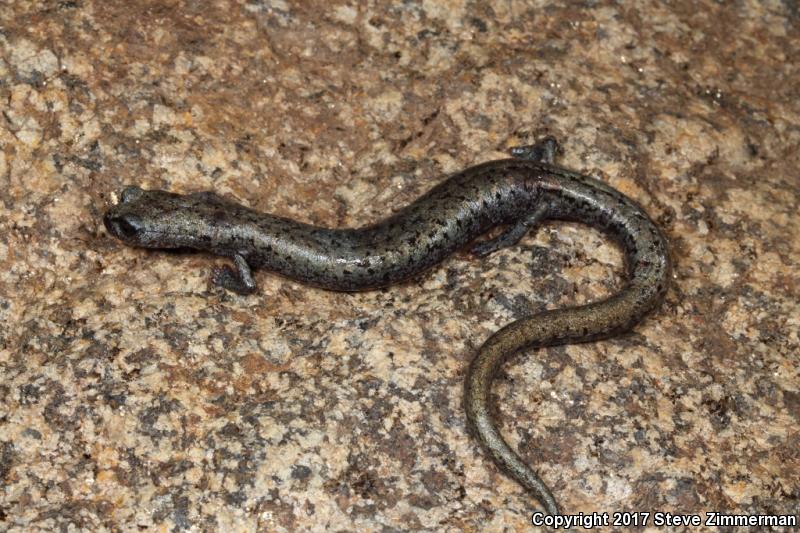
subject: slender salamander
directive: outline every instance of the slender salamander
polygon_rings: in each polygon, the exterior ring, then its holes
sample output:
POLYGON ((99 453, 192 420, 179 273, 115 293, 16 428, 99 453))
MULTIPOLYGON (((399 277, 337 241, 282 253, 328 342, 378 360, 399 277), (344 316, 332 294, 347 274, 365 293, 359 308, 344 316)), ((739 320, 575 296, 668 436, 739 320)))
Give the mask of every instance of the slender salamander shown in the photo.
POLYGON ((412 203, 381 222, 359 228, 327 229, 248 209, 208 191, 184 195, 129 186, 122 191, 118 203, 110 207, 103 220, 109 232, 127 244, 148 248, 191 248, 233 258, 234 266, 215 271, 215 283, 241 294, 252 293, 256 287, 250 268, 262 267, 308 284, 335 291, 357 291, 390 285, 418 275, 497 225, 509 226, 500 236, 473 245, 472 252, 480 257, 517 243, 529 230, 545 219, 580 221, 605 232, 618 242, 624 253, 627 275, 625 285, 619 292, 602 301, 538 313, 508 324, 488 338, 472 361, 466 377, 465 402, 468 425, 494 462, 539 500, 548 514, 559 514, 558 505, 546 485, 503 439, 491 417, 490 390, 497 371, 508 358, 525 349, 603 339, 630 329, 659 304, 667 288, 670 269, 667 242, 655 224, 635 202, 599 180, 554 166, 557 143, 549 137, 536 144, 511 150, 514 158, 483 163, 455 174, 412 203))

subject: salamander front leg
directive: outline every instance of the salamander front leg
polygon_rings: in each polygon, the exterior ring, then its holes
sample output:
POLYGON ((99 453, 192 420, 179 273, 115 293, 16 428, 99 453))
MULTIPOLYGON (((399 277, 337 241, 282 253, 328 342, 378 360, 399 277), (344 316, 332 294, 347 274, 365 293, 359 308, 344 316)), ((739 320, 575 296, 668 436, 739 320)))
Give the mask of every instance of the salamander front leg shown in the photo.
POLYGON ((479 257, 483 257, 501 249, 516 245, 529 230, 540 222, 544 217, 546 213, 546 206, 539 206, 525 218, 521 220, 497 237, 477 243, 471 248, 470 252, 479 257))
POLYGON ((536 161, 548 164, 553 164, 557 155, 560 151, 560 147, 555 138, 551 136, 547 136, 533 144, 515 147, 510 150, 511 155, 516 158, 536 161))
MULTIPOLYGON (((471 253, 479 257, 483 257, 501 249, 516 245, 529 230, 540 222, 547 215, 545 206, 540 206, 500 235, 495 238, 480 242, 471 248, 471 253)), ((548 136, 533 144, 516 147, 510 150, 511 155, 517 158, 541 162, 547 164, 553 164, 560 149, 559 145, 554 137, 548 136)))
POLYGON ((242 255, 236 253, 233 258, 236 271, 227 265, 219 269, 216 269, 213 278, 214 283, 229 290, 242 295, 252 294, 256 289, 256 284, 249 266, 242 255))

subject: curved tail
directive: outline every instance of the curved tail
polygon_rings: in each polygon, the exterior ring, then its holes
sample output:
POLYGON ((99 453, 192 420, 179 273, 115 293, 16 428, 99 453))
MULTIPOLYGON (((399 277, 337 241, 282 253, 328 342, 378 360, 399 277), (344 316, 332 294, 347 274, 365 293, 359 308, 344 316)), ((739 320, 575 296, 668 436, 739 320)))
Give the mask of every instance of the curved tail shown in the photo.
POLYGON ((546 485, 530 467, 510 448, 497 429, 490 414, 490 397, 492 381, 502 364, 522 349, 598 340, 622 332, 632 327, 657 302, 658 296, 633 283, 619 293, 605 300, 587 305, 543 312, 511 323, 493 334, 483 345, 473 360, 468 371, 465 389, 465 399, 467 419, 471 430, 497 465, 520 484, 544 505, 547 514, 554 515, 559 514, 558 504, 546 485))

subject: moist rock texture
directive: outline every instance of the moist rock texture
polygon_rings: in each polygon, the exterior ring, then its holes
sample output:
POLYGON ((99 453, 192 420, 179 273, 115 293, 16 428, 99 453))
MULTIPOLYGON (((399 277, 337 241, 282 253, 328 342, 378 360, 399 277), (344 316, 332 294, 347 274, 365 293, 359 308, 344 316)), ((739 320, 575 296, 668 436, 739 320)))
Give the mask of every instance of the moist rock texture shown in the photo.
POLYGON ((741 514, 800 513, 800 178, 800 14, 793 2, 687 3, 630 7, 601 2, 574 8, 524 2, 321 3, 256 0, 138 0, 134 2, 22 0, 3 3, 0 20, 0 528, 13 531, 96 530, 365 531, 528 531, 535 502, 486 458, 465 430, 462 383, 470 357, 491 333, 517 317, 609 296, 622 285, 621 253, 602 234, 578 224, 548 222, 513 248, 480 260, 460 253, 410 284, 347 295, 310 288, 258 271, 259 292, 246 298, 227 293, 208 282, 221 257, 131 249, 107 235, 101 214, 124 184, 186 192, 210 189, 261 210, 324 226, 359 226, 382 218, 464 166, 504 156, 506 149, 551 134, 562 140, 564 166, 596 175, 641 203, 667 234, 676 266, 665 304, 630 333, 608 341, 531 351, 511 361, 496 387, 497 413, 506 436, 549 484, 566 512, 662 511, 689 514, 712 510, 741 514))

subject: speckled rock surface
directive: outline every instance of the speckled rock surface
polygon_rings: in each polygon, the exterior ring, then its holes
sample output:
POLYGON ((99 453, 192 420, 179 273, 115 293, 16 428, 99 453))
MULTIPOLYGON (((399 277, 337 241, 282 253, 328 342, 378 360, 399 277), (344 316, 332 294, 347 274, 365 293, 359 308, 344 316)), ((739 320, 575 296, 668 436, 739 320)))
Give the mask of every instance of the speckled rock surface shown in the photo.
POLYGON ((470 356, 493 331, 514 319, 539 310, 589 301, 614 292, 621 282, 621 253, 600 234, 577 224, 548 223, 518 246, 480 261, 462 253, 413 283, 358 295, 323 292, 259 271, 260 292, 247 298, 225 293, 209 283, 211 269, 225 260, 204 255, 150 252, 126 247, 106 234, 100 218, 114 191, 126 183, 185 192, 212 189, 266 211, 328 226, 361 226, 414 199, 453 170, 501 156, 504 149, 550 133, 564 144, 563 165, 597 175, 641 203, 671 239, 675 281, 662 308, 629 334, 609 341, 525 353, 509 366, 495 391, 504 433, 541 474, 568 512, 629 511, 800 513, 800 370, 800 15, 794 2, 691 3, 629 7, 595 2, 575 9, 521 2, 359 3, 173 0, 124 2, 19 0, 3 3, 0 20, 0 528, 13 531, 118 529, 267 531, 530 530, 531 499, 482 455, 465 431, 461 387, 470 356))

